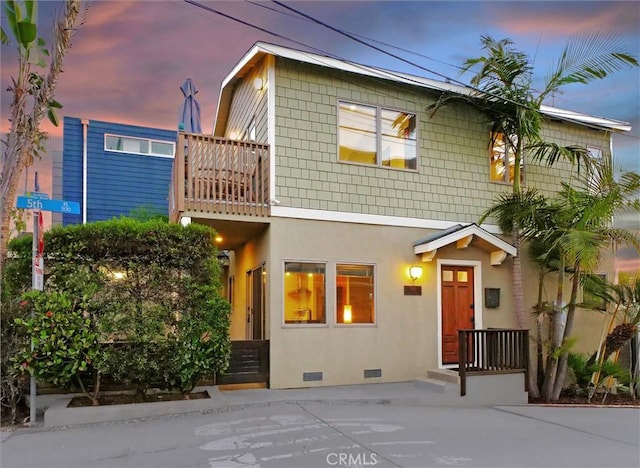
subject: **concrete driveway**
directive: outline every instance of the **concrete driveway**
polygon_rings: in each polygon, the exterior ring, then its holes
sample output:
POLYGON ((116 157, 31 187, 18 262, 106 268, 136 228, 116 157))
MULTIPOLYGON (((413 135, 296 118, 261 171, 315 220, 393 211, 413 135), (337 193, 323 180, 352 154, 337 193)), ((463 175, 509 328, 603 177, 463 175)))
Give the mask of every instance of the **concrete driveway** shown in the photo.
POLYGON ((1 467, 209 467, 213 468, 400 467, 610 467, 635 468, 640 466, 640 410, 629 408, 568 408, 525 406, 462 408, 436 407, 398 401, 341 400, 305 403, 298 401, 257 401, 220 409, 207 414, 193 414, 53 429, 31 429, 2 433, 1 467))

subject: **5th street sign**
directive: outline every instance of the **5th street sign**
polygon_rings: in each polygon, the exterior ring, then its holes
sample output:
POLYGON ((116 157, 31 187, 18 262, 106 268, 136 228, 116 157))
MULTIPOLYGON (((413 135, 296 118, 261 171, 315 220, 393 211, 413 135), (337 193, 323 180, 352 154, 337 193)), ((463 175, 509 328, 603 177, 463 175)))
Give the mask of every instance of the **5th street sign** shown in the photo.
POLYGON ((76 202, 41 198, 37 197, 19 196, 17 198, 16 208, 41 210, 44 211, 49 211, 70 214, 80 214, 80 204, 76 202))

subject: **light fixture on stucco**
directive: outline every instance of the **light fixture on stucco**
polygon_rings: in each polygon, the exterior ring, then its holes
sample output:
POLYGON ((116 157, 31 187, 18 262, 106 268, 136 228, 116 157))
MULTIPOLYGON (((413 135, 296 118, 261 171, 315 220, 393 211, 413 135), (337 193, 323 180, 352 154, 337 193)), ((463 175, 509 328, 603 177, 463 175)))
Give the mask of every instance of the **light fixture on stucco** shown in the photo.
POLYGON ((409 275, 413 282, 421 278, 423 271, 423 267, 419 265, 414 265, 409 268, 409 275))

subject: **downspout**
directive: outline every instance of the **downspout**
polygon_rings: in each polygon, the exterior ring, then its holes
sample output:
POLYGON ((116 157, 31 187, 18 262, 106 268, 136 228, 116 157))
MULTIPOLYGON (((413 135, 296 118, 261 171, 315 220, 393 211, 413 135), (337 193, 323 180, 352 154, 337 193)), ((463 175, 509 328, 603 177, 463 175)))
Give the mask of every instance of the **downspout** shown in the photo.
POLYGON ((88 119, 82 119, 81 123, 83 127, 83 150, 82 173, 82 224, 87 224, 87 172, 88 158, 87 141, 87 137, 89 121, 88 119))

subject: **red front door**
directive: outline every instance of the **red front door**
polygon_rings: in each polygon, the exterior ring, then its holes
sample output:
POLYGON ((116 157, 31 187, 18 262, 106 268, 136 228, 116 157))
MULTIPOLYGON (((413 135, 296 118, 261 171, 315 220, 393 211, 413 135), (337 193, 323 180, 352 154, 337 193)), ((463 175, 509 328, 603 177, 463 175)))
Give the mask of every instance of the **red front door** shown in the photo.
POLYGON ((458 364, 458 329, 474 329, 474 288, 473 267, 463 266, 451 266, 443 265, 441 269, 442 325, 442 354, 443 364, 458 364))

